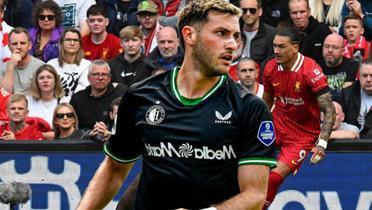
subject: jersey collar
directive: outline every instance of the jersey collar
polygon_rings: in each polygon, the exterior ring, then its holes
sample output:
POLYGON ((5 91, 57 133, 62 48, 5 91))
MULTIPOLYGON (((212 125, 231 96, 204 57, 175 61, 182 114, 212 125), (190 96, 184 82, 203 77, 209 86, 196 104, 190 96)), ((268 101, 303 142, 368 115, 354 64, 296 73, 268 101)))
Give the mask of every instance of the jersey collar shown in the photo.
MULTIPOLYGON (((297 58, 294 64, 290 70, 291 71, 298 72, 301 67, 302 66, 304 61, 304 57, 301 53, 297 53, 297 58)), ((278 71, 284 71, 284 69, 283 65, 279 64, 281 65, 278 65, 278 71)))
POLYGON ((191 99, 184 97, 180 94, 178 90, 176 81, 177 77, 180 67, 176 67, 172 70, 171 75, 171 84, 170 82, 171 89, 176 98, 183 104, 187 106, 197 105, 198 104, 206 99, 211 95, 226 81, 227 77, 226 75, 221 75, 217 83, 203 96, 201 98, 191 99))

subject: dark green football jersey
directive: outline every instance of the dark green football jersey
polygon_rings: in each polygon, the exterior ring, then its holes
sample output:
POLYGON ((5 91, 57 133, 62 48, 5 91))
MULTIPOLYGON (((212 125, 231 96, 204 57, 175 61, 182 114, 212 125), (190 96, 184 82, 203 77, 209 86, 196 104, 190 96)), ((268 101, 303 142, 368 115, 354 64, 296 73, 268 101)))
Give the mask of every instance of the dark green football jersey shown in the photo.
POLYGON ((225 75, 221 76, 217 84, 202 98, 190 100, 181 96, 177 90, 176 81, 178 69, 175 69, 132 85, 123 96, 119 109, 117 121, 116 134, 111 137, 105 148, 105 153, 117 161, 125 163, 135 161, 142 155, 143 163, 141 179, 137 193, 135 209, 173 209, 182 207, 189 209, 204 208, 227 199, 239 193, 237 174, 239 166, 247 164, 275 166, 276 162, 274 156, 274 143, 275 135, 270 112, 264 102, 230 79, 225 75))

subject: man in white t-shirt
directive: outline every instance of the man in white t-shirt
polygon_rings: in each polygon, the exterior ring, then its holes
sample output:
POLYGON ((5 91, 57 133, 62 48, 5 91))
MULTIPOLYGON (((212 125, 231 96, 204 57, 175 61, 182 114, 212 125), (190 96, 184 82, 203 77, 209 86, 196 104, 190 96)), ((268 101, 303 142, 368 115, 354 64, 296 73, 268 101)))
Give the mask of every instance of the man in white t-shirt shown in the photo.
POLYGON ((239 80, 240 84, 247 88, 250 92, 259 97, 262 98, 263 93, 264 91, 264 87, 262 84, 258 83, 257 79, 259 75, 259 71, 258 66, 252 58, 243 57, 239 62, 237 66, 237 73, 239 80))
POLYGON ((37 68, 44 64, 44 62, 30 55, 29 52, 32 46, 29 34, 27 30, 21 27, 15 27, 9 34, 9 42, 8 46, 12 54, 10 60, 4 63, 0 63, 0 86, 10 93, 25 93, 29 90, 34 72, 38 69, 37 68))
POLYGON ((80 32, 81 32, 82 36, 86 35, 89 33, 89 29, 86 22, 86 13, 88 9, 91 5, 96 4, 95 0, 54 0, 60 7, 63 12, 64 16, 63 21, 63 26, 66 28, 72 27, 79 28, 80 32))

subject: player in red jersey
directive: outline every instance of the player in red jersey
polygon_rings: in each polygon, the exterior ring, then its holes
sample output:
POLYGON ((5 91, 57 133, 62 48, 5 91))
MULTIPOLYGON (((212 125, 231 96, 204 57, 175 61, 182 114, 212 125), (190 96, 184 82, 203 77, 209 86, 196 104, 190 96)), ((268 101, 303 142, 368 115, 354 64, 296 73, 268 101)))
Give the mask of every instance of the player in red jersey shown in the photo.
POLYGON ((313 152, 311 162, 315 164, 322 160, 325 156, 325 151, 335 119, 335 112, 326 78, 321 69, 314 60, 304 56, 299 52, 300 44, 301 40, 299 35, 293 28, 285 27, 277 31, 273 42, 275 58, 269 61, 266 66, 264 72, 264 93, 263 98, 270 108, 275 104, 272 112, 273 116, 274 125, 276 132, 276 142, 280 149, 277 167, 271 170, 269 180, 269 186, 265 206, 266 209, 272 202, 279 187, 282 183, 291 173, 295 174, 310 151, 313 152), (320 129, 320 110, 325 113, 324 121, 320 129))

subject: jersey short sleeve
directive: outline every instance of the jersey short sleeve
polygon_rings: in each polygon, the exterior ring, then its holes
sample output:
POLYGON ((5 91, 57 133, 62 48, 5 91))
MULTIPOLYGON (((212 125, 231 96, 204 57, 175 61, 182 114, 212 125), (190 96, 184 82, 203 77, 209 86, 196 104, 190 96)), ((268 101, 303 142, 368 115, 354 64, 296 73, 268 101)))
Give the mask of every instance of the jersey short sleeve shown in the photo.
POLYGON ((313 61, 311 59, 311 62, 305 63, 304 70, 306 78, 306 80, 309 85, 314 93, 317 93, 322 91, 329 88, 328 87, 327 79, 322 70, 320 66, 313 61))
POLYGON ((267 165, 273 167, 277 164, 274 156, 275 150, 275 132, 270 111, 266 105, 262 100, 255 96, 251 95, 245 100, 243 108, 244 111, 241 113, 242 119, 242 127, 243 131, 239 147, 240 150, 239 165, 267 165))
POLYGON ((141 138, 139 134, 135 128, 134 117, 135 110, 134 110, 136 106, 134 97, 131 93, 131 88, 129 88, 123 96, 121 100, 118 112, 117 119, 116 131, 115 135, 111 136, 107 144, 105 145, 104 150, 107 155, 119 162, 125 163, 132 162, 140 158, 141 152, 141 138))
POLYGON ((273 86, 272 88, 271 81, 271 76, 273 68, 275 68, 277 67, 275 61, 275 59, 273 59, 269 61, 265 66, 263 74, 263 78, 264 92, 267 92, 273 95, 274 93, 273 86))

